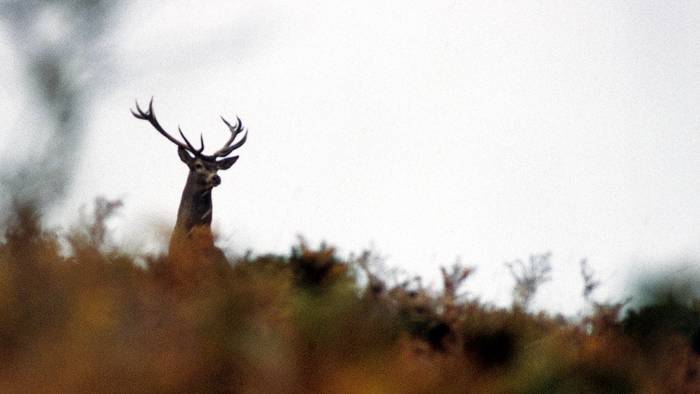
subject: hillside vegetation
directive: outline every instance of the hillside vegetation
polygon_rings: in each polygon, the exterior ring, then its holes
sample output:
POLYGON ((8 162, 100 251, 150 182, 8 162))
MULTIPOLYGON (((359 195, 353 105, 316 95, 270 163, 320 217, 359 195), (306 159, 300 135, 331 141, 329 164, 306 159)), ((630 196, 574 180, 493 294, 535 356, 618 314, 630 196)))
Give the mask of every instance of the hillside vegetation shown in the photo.
MULTIPOLYGON (((0 240, 0 392, 210 392, 280 393, 313 392, 342 393, 535 393, 700 392, 698 371, 700 346, 699 304, 691 296, 659 287, 643 306, 622 311, 623 304, 590 303, 590 315, 571 319, 528 311, 528 299, 547 275, 546 255, 510 266, 516 282, 513 307, 499 308, 461 296, 472 269, 457 264, 443 268, 444 290, 425 289, 419 280, 393 281, 378 274, 370 252, 343 260, 329 246, 311 247, 301 241, 286 255, 247 254, 223 264, 195 256, 187 263, 165 256, 134 256, 107 245, 108 234, 104 222, 118 204, 99 200, 92 220, 66 233, 42 228, 36 210, 26 205, 16 206, 0 240)), ((590 271, 583 267, 587 299, 597 284, 590 271)))

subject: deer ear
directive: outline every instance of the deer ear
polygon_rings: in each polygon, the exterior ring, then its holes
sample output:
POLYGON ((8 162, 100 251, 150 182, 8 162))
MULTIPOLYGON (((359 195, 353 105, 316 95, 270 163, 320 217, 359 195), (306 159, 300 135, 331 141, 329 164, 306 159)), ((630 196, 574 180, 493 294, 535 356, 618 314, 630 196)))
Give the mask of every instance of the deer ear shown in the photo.
POLYGON ((217 165, 220 170, 224 170, 228 169, 238 160, 239 156, 235 156, 229 158, 223 159, 217 162, 217 165))
POLYGON ((189 166, 191 166, 192 160, 193 162, 193 157, 190 156, 185 149, 180 147, 179 149, 178 147, 178 154, 180 158, 183 162, 189 166))

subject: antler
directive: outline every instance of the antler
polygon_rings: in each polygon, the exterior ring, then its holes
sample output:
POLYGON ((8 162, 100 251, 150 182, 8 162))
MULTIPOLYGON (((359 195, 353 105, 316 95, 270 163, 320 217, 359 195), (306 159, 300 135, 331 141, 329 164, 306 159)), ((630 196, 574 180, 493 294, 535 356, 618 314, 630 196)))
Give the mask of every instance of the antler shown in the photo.
POLYGON ((133 116, 139 119, 146 120, 161 134, 179 147, 187 150, 196 155, 200 155, 204 149, 203 137, 200 133, 200 149, 195 149, 178 126, 178 130, 185 143, 185 145, 165 131, 158 121, 153 109, 153 98, 150 99, 148 110, 144 112, 140 107, 137 100, 136 103, 136 113, 134 110, 130 110, 133 116))
POLYGON ((232 126, 225 118, 221 117, 222 121, 226 124, 230 131, 231 132, 231 136, 221 149, 213 153, 211 157, 224 157, 230 154, 234 150, 242 146, 246 142, 247 138, 247 130, 244 135, 238 142, 233 145, 231 145, 239 133, 240 134, 244 129, 241 120, 237 117, 237 122, 235 126, 232 126))

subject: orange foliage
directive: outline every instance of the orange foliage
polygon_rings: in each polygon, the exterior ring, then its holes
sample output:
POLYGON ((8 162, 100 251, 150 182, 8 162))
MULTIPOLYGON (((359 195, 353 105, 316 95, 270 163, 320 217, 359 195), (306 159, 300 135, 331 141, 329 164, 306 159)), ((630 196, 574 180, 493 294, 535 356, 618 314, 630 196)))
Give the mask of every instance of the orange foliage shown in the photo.
POLYGON ((33 208, 18 206, 0 244, 0 392, 321 392, 344 393, 584 392, 698 392, 698 304, 662 304, 637 310, 624 319, 619 316, 621 307, 600 305, 581 322, 541 314, 532 314, 517 305, 507 310, 460 298, 458 288, 473 270, 457 265, 443 271, 446 287, 441 294, 421 286, 419 281, 391 284, 371 272, 366 255, 344 262, 331 247, 311 248, 301 241, 288 256, 266 255, 253 258, 249 255, 229 261, 220 253, 210 253, 211 234, 199 234, 205 247, 184 247, 168 256, 137 258, 105 246, 105 214, 67 237, 71 253, 62 253, 62 238, 40 226, 33 208))

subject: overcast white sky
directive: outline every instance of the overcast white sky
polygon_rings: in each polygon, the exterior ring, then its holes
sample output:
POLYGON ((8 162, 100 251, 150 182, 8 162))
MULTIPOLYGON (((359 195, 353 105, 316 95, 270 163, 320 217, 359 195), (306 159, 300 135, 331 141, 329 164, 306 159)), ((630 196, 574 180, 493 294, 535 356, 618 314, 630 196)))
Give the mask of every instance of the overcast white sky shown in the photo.
MULTIPOLYGON (((554 280, 544 287, 535 305, 572 313, 582 306, 578 261, 586 256, 605 284, 600 295, 621 298, 626 281, 636 272, 664 262, 697 261, 700 256, 700 77, 700 3, 692 1, 647 2, 573 1, 562 2, 462 1, 286 1, 258 0, 254 2, 208 1, 206 7, 195 1, 135 2, 123 13, 104 47, 113 69, 92 101, 89 132, 81 154, 74 189, 54 221, 63 223, 96 195, 124 198, 126 206, 116 225, 121 243, 137 249, 158 235, 158 225, 173 226, 186 171, 173 145, 128 113, 136 97, 145 104, 153 94, 160 122, 173 131, 179 123, 193 139, 201 131, 210 150, 223 143, 228 134, 217 116, 240 116, 251 132, 237 165, 222 175, 223 183, 214 193, 214 222, 235 250, 286 252, 298 233, 315 243, 324 239, 348 252, 374 245, 389 264, 437 281, 439 264, 449 264, 457 257, 479 269, 467 289, 493 303, 509 301, 512 281, 502 262, 544 251, 553 251, 554 280)), ((0 95, 2 134, 27 145, 33 136, 17 129, 18 113, 31 99, 22 94, 21 65, 8 44, 1 45, 0 95)))

